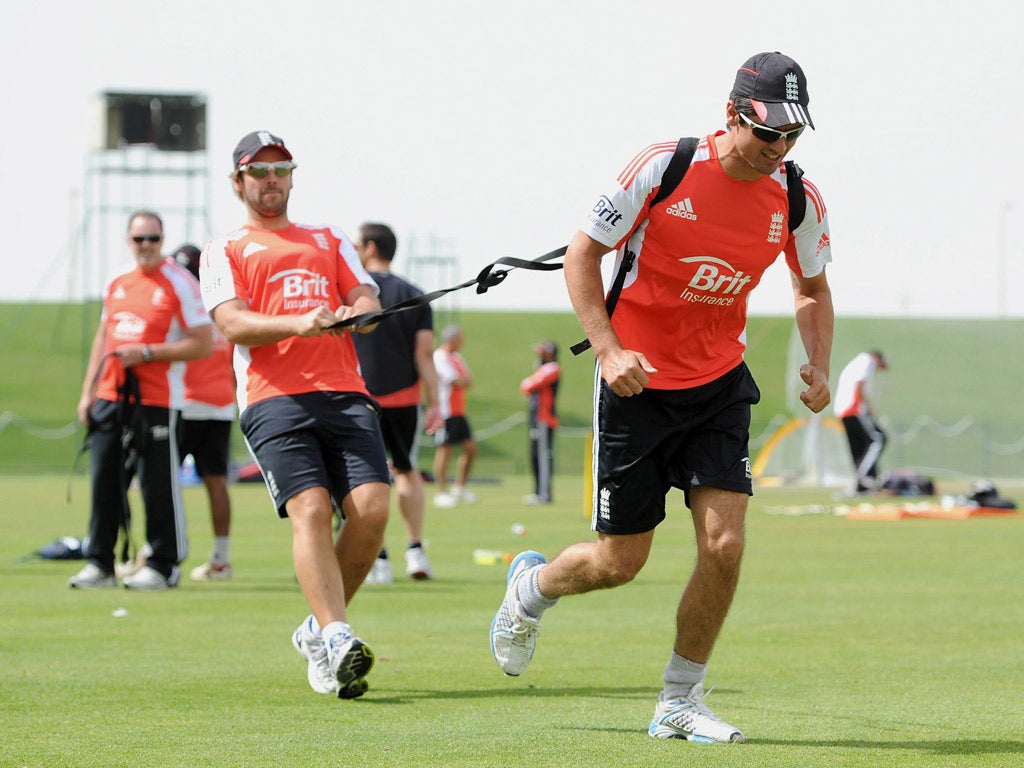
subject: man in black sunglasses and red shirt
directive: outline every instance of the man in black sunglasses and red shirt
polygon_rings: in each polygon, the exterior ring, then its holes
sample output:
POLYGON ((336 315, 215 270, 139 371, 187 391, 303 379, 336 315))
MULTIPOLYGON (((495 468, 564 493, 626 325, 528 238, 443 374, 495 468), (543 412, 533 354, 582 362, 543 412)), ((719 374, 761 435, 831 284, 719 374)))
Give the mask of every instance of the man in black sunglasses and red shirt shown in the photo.
MULTIPOLYGON (((563 264, 570 298, 597 358, 592 526, 598 540, 569 546, 548 564, 538 552, 521 552, 510 565, 506 594, 491 627, 492 653, 505 674, 521 675, 533 655, 541 614, 564 596, 623 585, 635 578, 650 554, 655 529, 666 516, 666 495, 673 486, 682 490, 695 528, 697 561, 676 611, 675 638, 649 731, 650 736, 705 742, 743 742, 743 732, 714 715, 704 703, 703 681, 708 660, 734 596, 744 545, 744 517, 752 485, 749 455, 750 408, 761 395, 743 361, 747 299, 766 268, 784 252, 794 290, 796 320, 808 359, 799 372, 806 387, 799 397, 810 411, 819 413, 831 400, 828 382, 834 313, 824 266, 831 260, 826 210, 815 187, 804 178, 806 210, 801 223, 790 231, 786 157, 803 128, 811 125, 806 78, 798 63, 778 52, 753 55, 738 71, 725 109, 727 129, 701 139, 679 184, 662 199, 658 195, 677 141, 654 144, 638 154, 600 198, 568 248, 563 264), (620 264, 628 252, 636 257, 612 314, 606 306, 600 259, 616 249, 620 264)), ((605 642, 614 650, 621 627, 605 642)))
POLYGON ((130 215, 126 240, 136 263, 114 275, 105 289, 101 319, 93 342, 77 410, 79 419, 89 426, 91 513, 85 567, 67 582, 71 588, 92 589, 116 586, 115 549, 120 525, 128 520, 127 490, 137 470, 146 513, 145 539, 150 550, 145 566, 123 578, 124 587, 141 590, 161 590, 178 586, 179 564, 187 555, 186 525, 178 474, 177 424, 184 401, 184 361, 206 357, 213 349, 212 329, 194 277, 183 267, 162 254, 163 224, 158 213, 142 209, 130 215))

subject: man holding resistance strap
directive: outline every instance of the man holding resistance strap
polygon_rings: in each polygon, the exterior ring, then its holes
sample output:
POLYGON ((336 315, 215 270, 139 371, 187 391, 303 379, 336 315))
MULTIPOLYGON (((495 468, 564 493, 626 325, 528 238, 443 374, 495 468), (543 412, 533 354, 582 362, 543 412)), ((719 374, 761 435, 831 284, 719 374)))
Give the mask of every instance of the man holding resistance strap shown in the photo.
POLYGON ((233 152, 232 185, 247 211, 247 222, 237 231, 209 242, 200 260, 200 275, 205 305, 225 337, 234 344, 241 431, 262 473, 278 514, 291 520, 295 572, 311 612, 291 635, 294 646, 307 661, 308 684, 317 692, 355 699, 367 690, 366 678, 375 656, 348 624, 347 608, 373 564, 383 542, 389 507, 389 476, 376 403, 368 396, 349 331, 328 329, 337 321, 380 309, 377 285, 362 266, 352 241, 336 227, 292 224, 287 211, 295 165, 283 140, 265 130, 244 135, 233 152), (334 506, 341 508, 345 522, 335 541, 331 539, 334 506))
POLYGON ((806 208, 802 221, 790 232, 787 188, 797 180, 789 175, 784 160, 810 121, 806 77, 796 61, 777 52, 753 55, 739 70, 725 108, 726 128, 700 140, 679 185, 654 205, 677 143, 654 144, 637 155, 595 206, 565 253, 565 275, 571 301, 596 355, 593 528, 598 540, 571 545, 549 563, 537 552, 521 552, 510 565, 506 595, 491 626, 492 655, 507 675, 521 675, 533 657, 541 614, 563 596, 619 586, 632 581, 648 559, 656 526, 666 517, 666 495, 672 486, 683 490, 696 533, 697 561, 677 608, 675 639, 648 734, 704 742, 743 742, 743 732, 714 715, 704 703, 703 683, 706 666, 736 590, 744 544, 744 517, 752 485, 748 452, 750 409, 761 394, 743 360, 747 299, 764 271, 782 251, 791 272, 797 323, 808 359, 799 372, 807 387, 799 397, 812 412, 820 412, 831 401, 828 383, 834 312, 824 266, 831 261, 826 210, 814 185, 803 179, 806 208), (611 249, 636 256, 612 314, 606 305, 599 262, 611 249))

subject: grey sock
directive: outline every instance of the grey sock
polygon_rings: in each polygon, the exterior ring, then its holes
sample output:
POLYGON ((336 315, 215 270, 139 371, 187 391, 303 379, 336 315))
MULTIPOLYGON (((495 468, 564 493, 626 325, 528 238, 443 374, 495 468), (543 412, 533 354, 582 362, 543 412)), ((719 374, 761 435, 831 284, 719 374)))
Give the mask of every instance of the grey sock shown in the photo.
POLYGON ((538 583, 538 575, 543 565, 531 569, 518 585, 518 595, 520 602, 527 614, 535 618, 540 618, 544 611, 557 603, 558 598, 552 599, 546 597, 541 593, 538 583))
POLYGON ((673 700, 681 698, 686 695, 695 684, 703 681, 706 671, 706 663, 699 663, 693 662, 678 654, 673 652, 668 663, 663 679, 664 683, 663 696, 664 700, 673 700))

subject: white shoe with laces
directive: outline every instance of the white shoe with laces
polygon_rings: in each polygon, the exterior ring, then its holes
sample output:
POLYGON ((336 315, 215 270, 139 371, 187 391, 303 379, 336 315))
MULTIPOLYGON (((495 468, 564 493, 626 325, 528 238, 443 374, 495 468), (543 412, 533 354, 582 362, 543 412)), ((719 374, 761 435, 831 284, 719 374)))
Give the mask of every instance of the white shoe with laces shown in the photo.
POLYGON ((435 495, 433 499, 434 506, 440 508, 452 508, 457 506, 459 502, 459 497, 454 494, 441 492, 435 495))
POLYGON ((372 650, 359 638, 340 632, 328 639, 326 643, 329 667, 332 674, 336 681, 339 698, 356 698, 362 695, 368 688, 365 678, 374 664, 375 658, 372 650))
POLYGON ((180 577, 180 572, 176 566, 172 568, 171 574, 168 578, 149 565, 145 565, 135 573, 126 577, 121 581, 126 589, 148 591, 164 590, 177 587, 180 577))
POLYGON ((703 699, 704 693, 702 683, 697 682, 683 698, 666 701, 660 694, 653 718, 649 726, 649 735, 656 738, 676 738, 705 743, 741 743, 745 741, 743 734, 737 729, 714 715, 705 704, 703 699))
POLYGON ((190 573, 190 579, 194 581, 224 581, 231 580, 233 574, 231 563, 215 564, 212 560, 204 563, 192 569, 190 573))
POLYGON ((426 580, 432 578, 432 572, 429 561, 422 547, 409 548, 405 551, 406 571, 407 575, 416 580, 426 580))
POLYGON ((466 503, 472 503, 476 502, 478 497, 474 492, 463 486, 456 487, 453 487, 452 494, 460 501, 466 503))
POLYGON ((390 560, 378 557, 364 581, 368 585, 389 585, 393 583, 393 578, 390 560))
POLYGON ((323 694, 336 693, 338 687, 337 680, 330 667, 326 645, 322 637, 314 634, 310 628, 310 621, 313 616, 308 616, 293 633, 292 638, 293 647, 308 661, 307 672, 308 681, 311 688, 318 693, 323 694))
POLYGON ((117 586, 117 582, 114 574, 106 572, 94 564, 90 562, 83 567, 77 574, 69 579, 67 583, 68 587, 79 589, 89 589, 112 588, 117 586))
POLYGON ((493 657, 506 675, 517 676, 524 672, 532 659, 540 627, 539 618, 532 617, 524 610, 518 596, 518 585, 532 569, 546 563, 546 559, 539 552, 526 551, 517 555, 509 565, 506 594, 492 623, 490 631, 490 642, 493 657))

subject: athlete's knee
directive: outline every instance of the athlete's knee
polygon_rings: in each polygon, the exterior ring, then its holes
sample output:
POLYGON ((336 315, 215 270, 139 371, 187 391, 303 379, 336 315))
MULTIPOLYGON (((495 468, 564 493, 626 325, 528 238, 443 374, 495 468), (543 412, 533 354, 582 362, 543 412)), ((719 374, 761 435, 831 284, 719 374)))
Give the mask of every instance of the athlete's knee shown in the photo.
POLYGON ((702 559, 707 565, 724 574, 733 574, 738 572, 744 551, 745 539, 742 528, 724 528, 713 533, 709 533, 700 547, 699 553, 702 559))
POLYGON ((623 559, 604 564, 601 587, 612 588, 624 585, 632 581, 638 575, 644 564, 645 560, 623 559))
POLYGON ((646 563, 649 549, 615 546, 611 548, 605 540, 603 550, 599 551, 599 555, 596 559, 596 569, 600 586, 604 588, 614 588, 631 582, 639 573, 646 563))

